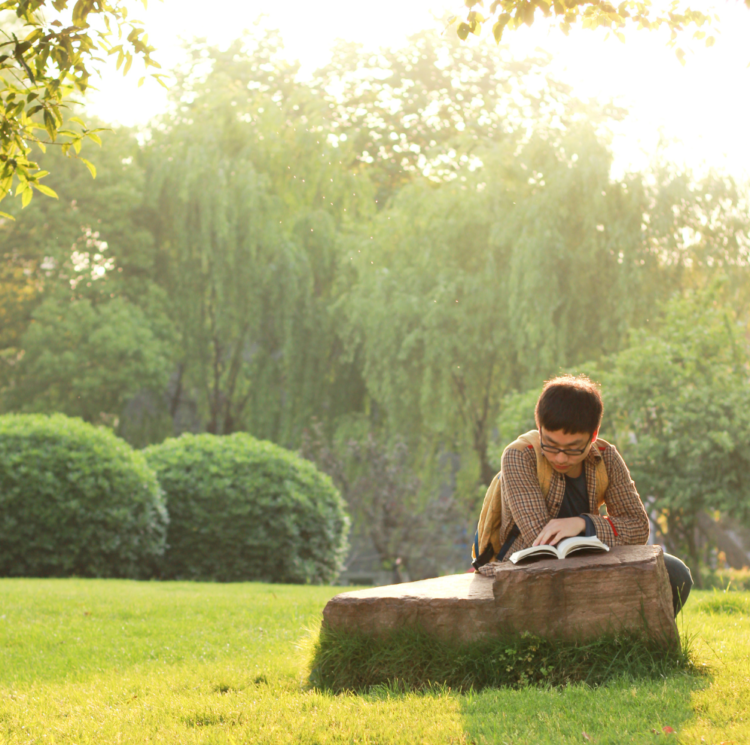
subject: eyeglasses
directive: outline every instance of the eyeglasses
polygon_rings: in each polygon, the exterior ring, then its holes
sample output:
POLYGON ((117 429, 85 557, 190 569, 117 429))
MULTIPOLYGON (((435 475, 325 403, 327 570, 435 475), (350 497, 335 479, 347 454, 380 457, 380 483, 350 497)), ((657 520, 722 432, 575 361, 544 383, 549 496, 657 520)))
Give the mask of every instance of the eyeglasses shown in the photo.
POLYGON ((568 456, 575 457, 583 455, 586 451, 589 445, 582 449, 563 449, 547 445, 540 440, 540 446, 543 452, 551 455, 555 455, 561 453, 568 456))

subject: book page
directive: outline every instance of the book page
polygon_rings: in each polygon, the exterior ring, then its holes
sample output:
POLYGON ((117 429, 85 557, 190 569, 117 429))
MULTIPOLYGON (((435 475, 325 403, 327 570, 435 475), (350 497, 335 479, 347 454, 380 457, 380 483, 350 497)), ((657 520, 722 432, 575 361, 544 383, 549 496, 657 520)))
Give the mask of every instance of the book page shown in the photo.
POLYGON ((609 551, 609 547, 596 537, 586 537, 577 536, 561 540, 557 545, 558 554, 561 559, 576 551, 585 550, 609 551))
POLYGON ((510 561, 515 564, 524 559, 531 556, 537 556, 541 558, 547 556, 561 558, 558 553, 558 549, 554 546, 545 544, 534 547, 527 548, 513 553, 510 558, 510 561))

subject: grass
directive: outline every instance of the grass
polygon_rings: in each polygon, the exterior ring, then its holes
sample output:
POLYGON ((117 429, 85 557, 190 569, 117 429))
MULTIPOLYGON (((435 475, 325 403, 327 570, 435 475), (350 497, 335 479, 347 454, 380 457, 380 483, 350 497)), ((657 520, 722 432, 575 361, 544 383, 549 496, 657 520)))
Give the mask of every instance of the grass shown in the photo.
POLYGON ((371 685, 364 694, 332 694, 306 686, 305 657, 299 646, 319 624, 321 608, 338 588, 275 586, 256 584, 227 585, 81 580, 0 580, 0 743, 247 743, 466 743, 531 744, 663 742, 663 726, 675 729, 670 741, 682 743, 750 743, 750 593, 695 592, 691 596, 680 625, 694 636, 692 657, 709 672, 698 677, 677 668, 646 676, 620 672, 596 687, 584 683, 461 690, 434 684, 419 692, 404 692, 399 685, 371 685))
POLYGON ((579 681, 595 687, 624 676, 641 679, 662 679, 678 673, 702 674, 706 669, 694 664, 689 635, 683 637, 682 644, 676 642, 666 644, 631 633, 602 637, 582 642, 552 642, 527 633, 519 637, 492 639, 460 644, 436 639, 420 630, 406 629, 377 638, 365 634, 326 629, 317 636, 312 652, 310 681, 316 686, 335 693, 347 691, 366 692, 373 686, 385 685, 401 691, 425 690, 436 685, 446 685, 457 691, 480 690, 487 687, 565 686, 579 681))

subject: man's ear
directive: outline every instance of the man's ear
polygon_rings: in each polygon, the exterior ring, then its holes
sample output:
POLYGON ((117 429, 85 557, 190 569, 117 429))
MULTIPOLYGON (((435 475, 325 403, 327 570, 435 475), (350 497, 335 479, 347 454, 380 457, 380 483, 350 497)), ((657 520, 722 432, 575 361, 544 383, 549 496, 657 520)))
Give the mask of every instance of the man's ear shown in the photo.
POLYGON ((598 427, 597 430, 594 431, 592 435, 591 441, 592 443, 595 442, 598 436, 598 427))

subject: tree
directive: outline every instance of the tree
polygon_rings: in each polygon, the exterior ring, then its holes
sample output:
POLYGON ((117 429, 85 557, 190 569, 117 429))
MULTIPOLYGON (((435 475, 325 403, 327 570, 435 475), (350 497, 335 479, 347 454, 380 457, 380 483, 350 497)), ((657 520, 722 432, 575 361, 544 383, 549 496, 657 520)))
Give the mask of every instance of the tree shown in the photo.
POLYGON ((452 179, 476 159, 476 152, 496 143, 511 140, 529 128, 569 126, 575 118, 584 114, 596 123, 616 113, 609 106, 598 112, 589 106, 584 113, 572 97, 568 87, 550 77, 546 69, 552 57, 541 51, 521 62, 493 52, 487 45, 468 47, 451 38, 424 31, 409 38, 407 46, 370 53, 357 44, 341 43, 334 48, 331 62, 316 73, 312 85, 327 106, 328 131, 352 150, 355 168, 367 174, 375 186, 377 203, 382 209, 399 188, 423 174, 435 182, 452 179))
POLYGON ((654 507, 662 518, 669 546, 690 556, 696 570, 702 557, 695 537, 700 513, 719 510, 744 524, 750 523, 750 396, 748 365, 747 325, 730 307, 717 303, 717 287, 677 297, 668 304, 663 321, 652 329, 632 332, 630 346, 610 359, 603 375, 605 401, 609 422, 641 494, 655 497, 654 507))
POLYGON ((17 201, 8 207, 19 219, 0 223, 0 262, 3 268, 0 307, 3 322, 0 337, 0 383, 4 406, 23 410, 74 413, 98 422, 100 412, 110 424, 122 417, 121 404, 143 384, 161 396, 163 365, 174 355, 173 336, 164 295, 154 280, 157 274, 153 237, 143 221, 143 170, 140 165, 140 149, 134 135, 125 128, 103 134, 104 148, 93 157, 103 172, 96 181, 58 150, 49 150, 41 160, 60 199, 36 200, 24 210, 17 201), (143 354, 142 365, 129 369, 130 378, 118 366, 128 342, 146 344, 140 352, 131 347, 127 355, 143 354), (95 330, 109 346, 101 348, 91 347, 86 334, 95 330), (105 320, 114 322, 122 338, 114 339, 101 327, 105 320), (90 367, 83 358, 83 346, 93 355, 90 367), (115 355, 111 361, 104 358, 105 351, 115 355), (44 363, 35 356, 44 353, 44 363))
POLYGON ((487 441, 496 410, 497 395, 509 377, 508 357, 502 353, 508 335, 507 308, 502 291, 502 260, 490 247, 492 200, 490 190, 478 190, 474 179, 468 184, 457 182, 437 188, 421 181, 403 189, 390 208, 379 215, 370 235, 350 246, 350 257, 359 277, 341 301, 340 312, 345 316, 348 345, 361 350, 364 377, 371 395, 386 412, 390 429, 408 436, 410 445, 416 448, 427 432, 453 450, 476 453, 481 480, 493 478, 486 457, 487 441))
POLYGON ((347 315, 349 348, 361 349, 364 377, 371 394, 387 413, 390 426, 409 437, 410 445, 427 437, 441 441, 448 450, 472 456, 479 483, 487 485, 497 472, 488 455, 502 396, 567 366, 621 348, 629 325, 645 317, 659 266, 641 237, 642 201, 634 188, 610 179, 611 154, 589 128, 573 128, 553 139, 536 136, 517 148, 509 142, 481 152, 482 167, 442 186, 420 181, 403 189, 388 208, 379 214, 370 233, 350 248, 351 261, 358 271, 358 280, 341 301, 341 311, 347 315))
MULTIPOLYGON (((702 27, 711 27, 712 15, 685 6, 678 0, 666 5, 655 7, 650 1, 626 0, 616 6, 608 2, 600 0, 492 0, 487 16, 474 8, 483 5, 483 0, 465 0, 465 4, 469 9, 464 21, 455 16, 450 20, 450 24, 457 23, 456 34, 462 40, 466 40, 470 33, 479 35, 484 24, 492 24, 492 32, 497 44, 502 40, 505 29, 515 29, 524 25, 531 26, 540 13, 546 18, 550 18, 566 35, 574 27, 593 29, 601 27, 611 30, 623 41, 622 29, 635 27, 641 29, 658 29, 666 26, 671 32, 670 46, 675 46, 678 37, 685 35, 692 26, 696 28, 694 39, 705 39, 706 46, 713 46, 716 37, 706 34, 702 27)), ((684 60, 684 51, 677 46, 676 53, 680 61, 684 60)), ((745 0, 746 5, 750 8, 750 0, 745 0)))
POLYGON ((142 389, 160 390, 165 386, 169 370, 169 350, 153 333, 149 321, 141 310, 119 297, 97 306, 85 299, 72 301, 50 297, 35 311, 32 323, 22 338, 20 345, 25 352, 16 365, 15 382, 7 392, 7 405, 11 410, 35 412, 60 412, 72 416, 78 416, 91 423, 116 426, 125 402, 142 389))
MULTIPOLYGON (((80 158, 95 177, 95 166, 79 155, 83 141, 89 139, 100 144, 99 128, 89 129, 80 118, 66 116, 73 95, 86 93, 92 76, 102 59, 99 54, 118 55, 117 66, 128 72, 134 59, 140 58, 146 67, 159 67, 151 55, 154 49, 147 44, 145 30, 139 21, 128 19, 128 3, 119 0, 2 0, 0 10, 14 12, 17 21, 0 32, 0 202, 17 183, 16 194, 21 196, 23 207, 31 201, 34 190, 55 198, 56 192, 40 182, 47 175, 32 158, 34 145, 44 152, 48 145, 58 144, 64 154, 80 158)), ((153 74, 155 78, 161 82, 161 75, 153 74)))
POLYGON ((363 544, 371 543, 377 553, 381 569, 393 572, 394 583, 456 571, 469 553, 462 554, 460 541, 461 519, 454 498, 422 482, 414 470, 414 458, 404 440, 397 437, 388 442, 387 435, 374 433, 362 418, 348 432, 340 431, 339 441, 333 444, 326 436, 322 422, 315 420, 303 432, 300 454, 330 476, 346 501, 352 520, 351 554, 356 558, 363 544))
POLYGON ((146 188, 149 220, 156 241, 159 283, 169 298, 171 313, 180 335, 180 395, 197 400, 208 432, 225 434, 244 429, 278 442, 293 443, 309 417, 330 406, 329 416, 362 390, 352 364, 342 358, 330 308, 340 267, 338 237, 340 226, 372 210, 368 182, 346 168, 351 160, 347 149, 327 143, 319 100, 303 85, 292 85, 294 69, 278 55, 278 38, 273 35, 240 39, 224 52, 204 45, 193 48, 193 65, 178 76, 174 114, 164 120, 147 149, 148 179, 146 188))

